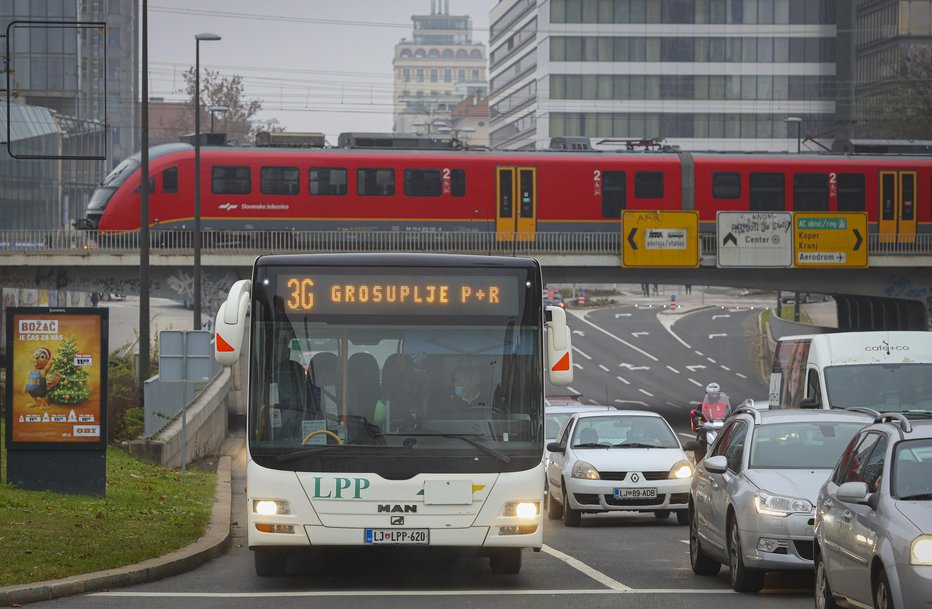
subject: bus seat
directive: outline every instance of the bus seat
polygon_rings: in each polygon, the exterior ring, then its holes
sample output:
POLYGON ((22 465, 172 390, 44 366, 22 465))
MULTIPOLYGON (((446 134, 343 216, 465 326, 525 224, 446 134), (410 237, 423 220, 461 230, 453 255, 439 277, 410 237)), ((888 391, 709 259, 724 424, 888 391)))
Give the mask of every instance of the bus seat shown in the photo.
POLYGON ((350 414, 362 416, 370 421, 374 420, 376 402, 379 398, 381 390, 380 373, 378 362, 372 354, 365 352, 354 353, 349 359, 348 364, 349 379, 347 401, 350 414))
POLYGON ((310 386, 311 409, 336 414, 342 411, 342 377, 340 373, 339 361, 335 353, 321 352, 313 356, 308 367, 308 379, 310 386))

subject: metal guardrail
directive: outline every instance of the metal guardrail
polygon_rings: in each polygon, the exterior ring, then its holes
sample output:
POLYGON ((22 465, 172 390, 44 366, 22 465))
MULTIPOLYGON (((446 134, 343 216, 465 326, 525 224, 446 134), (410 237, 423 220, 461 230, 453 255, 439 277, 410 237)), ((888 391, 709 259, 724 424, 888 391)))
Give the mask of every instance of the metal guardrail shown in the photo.
POLYGON ((210 360, 210 379, 206 381, 162 381, 158 375, 147 379, 144 384, 144 402, 146 406, 144 414, 144 437, 150 438, 161 431, 173 420, 178 417, 183 408, 190 406, 207 387, 216 380, 223 368, 212 356, 210 360))
MULTIPOLYGON (((223 231, 210 230, 202 232, 202 253, 294 253, 359 251, 497 254, 583 254, 620 255, 622 246, 621 232, 555 232, 515 233, 500 241, 496 233, 482 232, 403 231, 223 231)), ((120 233, 67 230, 0 230, 0 255, 7 253, 78 253, 90 255, 97 253, 131 253, 139 250, 139 233, 120 233)), ((918 234, 907 240, 897 234, 869 234, 867 242, 870 255, 932 255, 932 234, 918 234)), ((193 232, 189 230, 154 231, 150 231, 150 248, 154 253, 186 255, 192 251, 193 232)), ((716 233, 701 233, 700 238, 700 252, 703 257, 716 257, 718 241, 716 233)))

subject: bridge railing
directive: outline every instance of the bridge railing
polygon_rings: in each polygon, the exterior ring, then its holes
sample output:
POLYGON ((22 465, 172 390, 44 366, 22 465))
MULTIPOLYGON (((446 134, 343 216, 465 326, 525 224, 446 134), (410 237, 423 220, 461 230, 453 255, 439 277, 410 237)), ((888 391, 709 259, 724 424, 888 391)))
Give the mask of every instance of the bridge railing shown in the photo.
MULTIPOLYGON (((294 253, 363 251, 465 253, 482 254, 587 254, 620 255, 622 246, 621 231, 603 232, 550 232, 498 234, 485 232, 399 231, 225 231, 207 230, 202 232, 202 251, 206 253, 294 253)), ((134 232, 122 233, 67 230, 0 230, 0 254, 13 252, 56 253, 131 253, 139 250, 139 234, 134 232)), ((873 233, 868 236, 867 243, 870 255, 932 255, 932 234, 919 234, 906 238, 898 234, 873 233)), ((153 230, 150 234, 150 247, 153 252, 168 254, 190 254, 193 246, 193 232, 188 230, 167 231, 153 230)), ((702 257, 715 257, 717 252, 717 236, 713 233, 702 233, 699 238, 702 257)))

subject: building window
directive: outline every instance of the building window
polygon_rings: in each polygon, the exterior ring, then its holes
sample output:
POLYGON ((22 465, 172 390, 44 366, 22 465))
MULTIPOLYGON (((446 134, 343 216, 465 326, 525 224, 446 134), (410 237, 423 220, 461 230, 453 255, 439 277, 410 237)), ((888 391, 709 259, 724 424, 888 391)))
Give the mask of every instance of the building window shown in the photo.
POLYGON ((433 82, 437 82, 438 80, 438 69, 434 68, 430 70, 430 81, 433 82))
POLYGON ((347 170, 343 168, 314 167, 309 170, 309 193, 312 195, 337 195, 342 196, 347 194, 347 170))
POLYGON ((215 194, 249 194, 251 191, 251 176, 250 167, 246 166, 213 166, 211 175, 212 191, 215 194))
POLYGON ((162 173, 162 192, 167 194, 170 193, 178 193, 178 167, 172 167, 164 170, 162 173))
POLYGON ((416 81, 419 82, 424 82, 424 69, 422 68, 417 68, 416 71, 416 81))
POLYGON ((296 195, 300 192, 299 183, 299 171, 297 167, 262 167, 260 171, 260 190, 262 194, 287 195, 296 195))
POLYGON ((394 195, 395 189, 394 170, 390 169, 362 168, 357 170, 357 194, 363 196, 390 196, 394 195))
POLYGON ((465 81, 466 79, 466 70, 461 68, 459 69, 458 70, 458 76, 457 80, 460 81, 465 81))
POLYGON ((410 81, 410 69, 408 68, 403 68, 402 71, 402 79, 405 83, 406 82, 410 81))
POLYGON ((473 68, 471 73, 473 77, 471 77, 473 81, 476 81, 480 79, 480 71, 481 70, 473 68))
POLYGON ((447 68, 445 69, 444 70, 444 81, 447 82, 452 82, 452 69, 448 68, 447 68))
POLYGON ((639 199, 660 199, 664 197, 664 176, 662 172, 652 172, 643 171, 635 173, 635 197, 639 199))
POLYGON ((739 199, 741 196, 741 177, 739 173, 725 172, 717 172, 713 174, 712 187, 713 192, 712 196, 716 199, 739 199))
POLYGON ((439 51, 436 49, 430 49, 428 56, 431 59, 435 59, 439 58, 439 51))
POLYGON ((423 59, 426 55, 425 51, 422 49, 417 49, 415 52, 415 58, 423 59))
POLYGON ((409 58, 413 55, 412 54, 410 49, 405 48, 401 50, 400 55, 401 58, 409 58))
POLYGON ((454 57, 453 51, 449 49, 445 49, 442 53, 442 57, 445 59, 450 59, 454 57))

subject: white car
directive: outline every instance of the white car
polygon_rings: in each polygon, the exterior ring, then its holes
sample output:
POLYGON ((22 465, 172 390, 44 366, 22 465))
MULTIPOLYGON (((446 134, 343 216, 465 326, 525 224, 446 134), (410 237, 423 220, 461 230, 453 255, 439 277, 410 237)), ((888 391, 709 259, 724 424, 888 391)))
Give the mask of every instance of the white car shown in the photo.
POLYGON ((545 449, 543 455, 542 462, 546 465, 549 455, 546 445, 557 440, 560 431, 568 419, 574 414, 580 412, 603 411, 614 411, 615 407, 602 405, 586 404, 573 400, 561 398, 546 398, 545 403, 544 415, 545 425, 545 449))
POLYGON ((669 425, 660 415, 645 411, 614 410, 577 413, 571 416, 562 429, 558 440, 547 445, 550 455, 546 467, 549 492, 547 496, 547 515, 552 520, 562 518, 566 526, 579 526, 582 513, 594 513, 620 511, 653 512, 657 518, 665 518, 675 511, 679 524, 688 524, 688 497, 693 475, 693 469, 678 438, 669 425))

